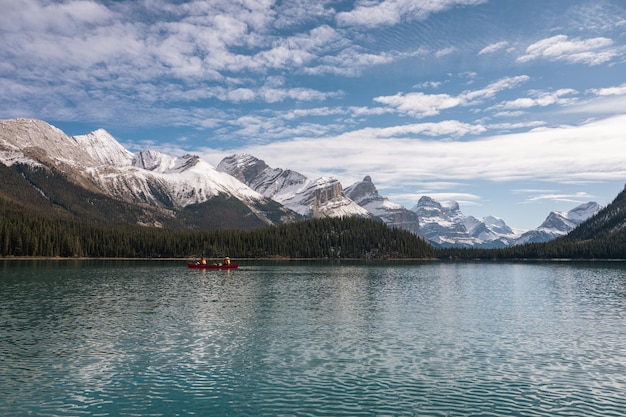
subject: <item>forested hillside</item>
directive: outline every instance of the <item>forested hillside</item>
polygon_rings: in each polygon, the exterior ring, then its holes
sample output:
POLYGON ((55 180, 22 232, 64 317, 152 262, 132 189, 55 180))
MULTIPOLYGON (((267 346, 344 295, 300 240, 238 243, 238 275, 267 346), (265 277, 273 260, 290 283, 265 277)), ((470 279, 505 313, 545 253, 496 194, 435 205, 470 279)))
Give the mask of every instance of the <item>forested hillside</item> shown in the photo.
POLYGON ((437 257, 444 259, 465 259, 504 260, 518 260, 567 259, 582 260, 605 259, 626 259, 626 230, 622 230, 609 236, 590 240, 569 240, 561 238, 545 243, 537 243, 515 246, 509 248, 484 250, 478 249, 443 249, 437 251, 437 257))
POLYGON ((409 232, 391 228, 378 221, 359 218, 334 218, 311 220, 247 231, 225 230, 203 231, 190 231, 134 226, 112 226, 96 225, 58 217, 51 217, 19 210, 5 200, 0 199, 0 256, 89 257, 126 257, 131 258, 180 257, 217 257, 228 256, 242 258, 284 257, 321 259, 328 258, 434 258, 434 251, 426 242, 409 232))
POLYGON ((549 242, 521 245, 498 250, 451 249, 438 251, 438 256, 444 258, 475 259, 626 259, 626 190, 623 190, 609 205, 580 225, 567 235, 549 242))

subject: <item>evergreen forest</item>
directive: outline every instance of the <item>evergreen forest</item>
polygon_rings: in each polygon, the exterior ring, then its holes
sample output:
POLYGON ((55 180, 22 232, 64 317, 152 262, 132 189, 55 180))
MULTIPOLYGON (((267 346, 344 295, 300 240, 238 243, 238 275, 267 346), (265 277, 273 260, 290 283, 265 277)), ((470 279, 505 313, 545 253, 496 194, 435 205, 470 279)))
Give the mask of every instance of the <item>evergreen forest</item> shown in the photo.
POLYGON ((193 258, 202 256, 213 258, 228 256, 239 258, 262 258, 361 259, 410 258, 422 259, 435 257, 434 250, 427 242, 411 233, 389 227, 379 221, 360 218, 330 218, 309 220, 245 231, 239 230, 225 230, 203 231, 178 230, 150 227, 94 224, 60 217, 51 217, 20 211, 3 210, 3 215, 0 221, 0 257, 83 257, 106 258, 193 258))
MULTIPOLYGON (((303 220, 281 225, 242 230, 195 228, 181 228, 140 226, 122 222, 112 214, 108 222, 93 216, 73 216, 51 209, 45 210, 39 206, 18 203, 0 195, 0 257, 80 257, 103 258, 196 258, 202 256, 213 258, 228 256, 239 258, 348 259, 432 259, 457 260, 558 259, 626 259, 626 189, 610 205, 567 235, 549 242, 528 244, 499 249, 473 249, 457 248, 435 249, 423 239, 409 232, 389 227, 380 221, 353 217, 303 220)), ((205 210, 199 217, 211 217, 211 212, 205 210)), ((107 212, 116 213, 115 207, 107 212)))

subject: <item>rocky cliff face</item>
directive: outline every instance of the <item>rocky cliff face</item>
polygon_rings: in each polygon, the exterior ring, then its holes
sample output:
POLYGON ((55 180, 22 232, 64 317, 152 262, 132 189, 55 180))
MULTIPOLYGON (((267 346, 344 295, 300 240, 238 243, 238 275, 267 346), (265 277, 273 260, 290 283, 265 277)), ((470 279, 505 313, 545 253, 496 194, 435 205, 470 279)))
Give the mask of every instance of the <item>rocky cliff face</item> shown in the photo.
MULTIPOLYGON (((529 242, 543 242, 565 234, 599 211, 598 203, 587 203, 567 212, 552 212, 540 227, 527 233, 509 228, 504 221, 495 217, 476 218, 463 215, 457 202, 438 202, 429 197, 422 197, 412 211, 390 201, 379 194, 370 176, 344 189, 335 177, 323 177, 312 180, 293 170, 269 167, 265 162, 250 155, 234 155, 223 159, 216 169, 197 155, 171 156, 150 149, 133 155, 102 128, 85 135, 69 137, 60 130, 40 120, 17 119, 0 121, 0 163, 6 167, 31 167, 60 173, 54 183, 71 182, 75 195, 77 188, 124 203, 125 210, 132 206, 141 212, 175 217, 191 206, 198 224, 218 224, 207 217, 215 216, 226 219, 223 224, 236 229, 240 224, 255 225, 278 224, 308 217, 355 216, 379 218, 388 225, 421 234, 435 245, 494 248, 529 242)), ((33 174, 30 179, 32 188, 45 183, 45 176, 33 174)), ((30 175, 27 168, 16 168, 13 173, 26 179, 30 175)), ((143 224, 158 223, 147 214, 139 222, 143 224)), ((47 191, 41 188, 36 192, 45 196, 47 191)), ((160 217, 161 223, 168 219, 160 217)))
POLYGON ((501 219, 491 216, 480 218, 465 215, 461 212, 459 204, 455 201, 440 203, 427 196, 420 198, 414 209, 420 219, 420 233, 435 246, 449 247, 500 248, 520 244, 546 242, 567 234, 580 224, 600 210, 600 206, 594 202, 585 203, 567 212, 551 212, 543 223, 537 228, 529 231, 512 229, 501 219))
POLYGON ((419 219, 416 213, 398 204, 391 202, 387 198, 380 196, 370 176, 366 176, 363 180, 348 187, 344 190, 345 195, 354 201, 374 216, 383 220, 387 225, 409 231, 415 234, 419 234, 420 230, 419 223, 419 219))
POLYGON ((579 225, 599 212, 602 208, 597 202, 589 202, 580 205, 571 210, 566 212, 560 211, 554 211, 549 214, 544 222, 538 228, 525 232, 513 244, 537 243, 546 242, 567 234, 573 230, 579 225))
MULTIPOLYGON (((30 119, 0 120, 0 163, 9 166, 18 164, 55 170, 74 183, 92 192, 96 192, 116 200, 153 210, 167 209, 172 215, 192 205, 202 205, 212 200, 212 206, 219 199, 224 201, 225 210, 237 211, 240 216, 251 216, 257 219, 259 224, 273 224, 295 219, 297 215, 263 196, 230 175, 218 171, 207 162, 194 155, 186 155, 179 158, 162 154, 156 151, 146 151, 135 155, 127 150, 105 131, 101 129, 82 136, 68 136, 58 129, 42 121, 30 119), (225 204, 227 199, 232 199, 231 203, 225 204)), ((222 217, 238 219, 225 212, 222 217)), ((242 219, 242 223, 251 224, 248 220, 242 219)))
POLYGON ((224 158, 218 165, 217 169, 239 179, 256 191, 282 204, 292 210, 304 216, 313 218, 326 217, 354 216, 369 217, 369 213, 344 195, 342 186, 338 180, 332 177, 322 177, 315 180, 311 180, 296 171, 270 167, 263 161, 248 154, 240 154, 224 158))
POLYGON ((436 246, 447 247, 457 246, 464 247, 498 248, 508 246, 519 236, 519 232, 515 232, 500 219, 491 216, 481 219, 470 216, 466 216, 461 212, 459 204, 455 201, 442 203, 438 202, 430 197, 425 196, 420 198, 413 210, 417 213, 420 221, 420 231, 424 237, 436 246))

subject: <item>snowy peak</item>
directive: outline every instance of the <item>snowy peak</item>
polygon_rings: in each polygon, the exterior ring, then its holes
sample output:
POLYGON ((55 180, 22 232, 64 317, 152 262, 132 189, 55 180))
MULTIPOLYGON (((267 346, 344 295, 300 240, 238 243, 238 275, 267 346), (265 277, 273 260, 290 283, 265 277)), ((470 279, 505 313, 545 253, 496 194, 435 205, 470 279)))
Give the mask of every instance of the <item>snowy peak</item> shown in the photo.
POLYGON ((133 154, 122 146, 117 140, 104 129, 99 129, 86 135, 73 136, 72 138, 78 146, 82 148, 96 161, 101 165, 106 165, 116 167, 126 167, 132 164, 133 158, 133 154))
POLYGON ((602 208, 597 202, 589 202, 580 205, 567 212, 561 211, 554 211, 550 212, 546 219, 537 229, 531 230, 523 234, 514 244, 538 243, 545 242, 567 234, 579 225, 599 212, 602 208))
POLYGON ((248 154, 237 154, 225 158, 218 164, 217 170, 231 175, 261 194, 282 204, 286 201, 294 198, 296 194, 302 193, 304 189, 310 185, 311 181, 301 174, 294 171, 277 168, 271 168, 262 160, 248 154))
POLYGON ((346 195, 358 204, 362 206, 366 205, 371 202, 374 201, 382 200, 370 176, 365 176, 363 180, 352 185, 346 188, 345 191, 346 195))
POLYGON ((567 218, 571 221, 575 222, 577 226, 599 212, 603 207, 596 202, 589 202, 580 205, 571 210, 567 212, 567 218))
MULTIPOLYGON (((58 129, 42 121, 30 119, 0 120, 0 162, 8 166, 16 163, 41 166, 47 166, 63 173, 75 184, 124 203, 173 216, 190 206, 212 202, 213 206, 222 205, 224 219, 238 219, 247 224, 256 223, 271 224, 294 220, 296 214, 264 197, 237 179, 225 173, 217 171, 212 165, 195 155, 185 155, 181 157, 170 156, 158 151, 144 151, 135 155, 123 147, 116 139, 102 128, 88 134, 69 137, 58 129)), ((235 222, 232 227, 239 227, 235 222)))
POLYGON ((423 196, 413 210, 418 214, 420 225, 420 233, 432 243, 439 246, 448 247, 456 246, 463 247, 497 248, 520 244, 545 242, 567 234, 580 224, 598 212, 601 208, 596 202, 585 203, 567 212, 551 212, 543 223, 536 229, 528 231, 513 230, 502 219, 492 216, 481 218, 466 216, 461 212, 459 204, 455 201, 439 202, 428 196, 423 196))
MULTIPOLYGON (((180 173, 195 167, 203 162, 199 156, 188 154, 178 157, 171 156, 155 150, 150 150, 137 153, 133 158, 132 165, 138 168, 156 173, 169 174, 180 173)), ((209 163, 200 168, 209 171, 214 171, 214 169, 209 163)))
POLYGON ((0 121, 0 161, 9 166, 16 162, 32 165, 50 165, 65 164, 69 166, 75 166, 81 164, 87 164, 96 165, 95 161, 85 147, 79 146, 74 139, 69 137, 59 129, 41 120, 29 119, 13 119, 0 121))
POLYGON ((342 186, 337 179, 330 177, 321 177, 314 181, 295 171, 269 167, 264 161, 247 154, 238 154, 224 158, 218 165, 218 170, 229 174, 240 180, 259 193, 280 203, 299 214, 307 217, 370 216, 367 211, 344 195, 342 186))
POLYGON ((567 212, 559 211, 552 211, 538 229, 543 230, 548 229, 555 232, 565 234, 571 231, 577 226, 600 211, 602 207, 597 202, 589 202, 580 205, 567 212))
POLYGON ((511 235, 517 233, 507 225, 502 219, 492 216, 487 216, 482 218, 482 222, 491 230, 497 233, 511 235))
POLYGON ((311 208, 307 215, 315 218, 324 217, 333 217, 354 216, 369 217, 370 215, 366 210, 361 207, 344 195, 342 185, 337 179, 330 177, 321 177, 309 185, 300 195, 305 198, 298 203, 311 208))
POLYGON ((421 234, 432 243, 439 246, 448 247, 452 246, 471 247, 496 248, 508 246, 519 236, 519 232, 515 232, 501 219, 491 216, 483 218, 476 218, 472 216, 466 216, 461 212, 459 204, 455 201, 438 202, 430 197, 423 195, 413 209, 418 215, 421 234))
POLYGON ((365 176, 363 180, 348 187, 344 190, 345 195, 354 201, 374 216, 383 220, 387 225, 409 231, 415 234, 419 234, 419 219, 415 212, 409 210, 398 204, 391 202, 386 198, 380 196, 370 176, 365 176))
POLYGON ((267 170, 275 171, 279 174, 283 170, 271 170, 265 163, 265 162, 249 154, 236 154, 225 158, 221 161, 217 167, 218 171, 227 172, 234 177, 245 183, 251 181, 260 176, 267 174, 267 170))
POLYGON ((150 171, 163 173, 172 170, 176 165, 177 158, 165 154, 154 150, 138 152, 134 157, 132 163, 133 166, 150 171))

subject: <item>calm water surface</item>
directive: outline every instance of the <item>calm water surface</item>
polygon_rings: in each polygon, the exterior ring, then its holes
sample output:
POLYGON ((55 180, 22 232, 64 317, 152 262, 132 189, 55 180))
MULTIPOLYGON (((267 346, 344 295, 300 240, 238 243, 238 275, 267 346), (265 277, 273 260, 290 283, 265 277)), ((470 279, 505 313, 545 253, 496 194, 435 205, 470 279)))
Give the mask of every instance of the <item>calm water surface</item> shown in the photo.
POLYGON ((170 416, 175 415, 234 416, 623 416, 626 412, 626 264, 524 263, 323 264, 319 263, 243 264, 238 271, 188 271, 183 262, 88 262, 0 261, 0 415, 71 416, 170 416))

